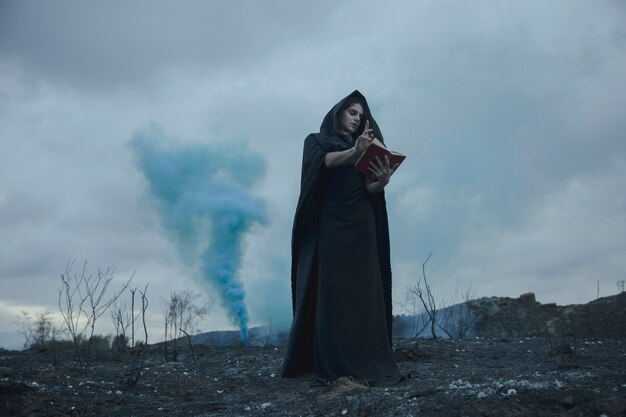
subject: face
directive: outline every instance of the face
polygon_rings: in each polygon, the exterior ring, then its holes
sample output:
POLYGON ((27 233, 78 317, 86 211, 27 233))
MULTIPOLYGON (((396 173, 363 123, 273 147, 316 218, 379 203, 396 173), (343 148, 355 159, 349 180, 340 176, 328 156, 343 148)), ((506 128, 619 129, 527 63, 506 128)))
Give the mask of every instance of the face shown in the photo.
POLYGON ((361 104, 355 103, 350 106, 341 112, 339 119, 339 130, 348 134, 351 135, 356 131, 360 124, 363 118, 364 110, 361 104))

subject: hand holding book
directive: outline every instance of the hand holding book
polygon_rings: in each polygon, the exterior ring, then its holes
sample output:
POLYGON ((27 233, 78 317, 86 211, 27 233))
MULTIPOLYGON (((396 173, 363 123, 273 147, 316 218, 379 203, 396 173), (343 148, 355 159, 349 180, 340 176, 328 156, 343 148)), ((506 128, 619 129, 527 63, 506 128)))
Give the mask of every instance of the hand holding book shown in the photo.
POLYGON ((383 186, 388 184, 392 175, 399 165, 397 162, 393 167, 390 166, 390 162, 388 157, 386 154, 382 162, 378 156, 374 157, 376 163, 370 160, 368 169, 369 171, 369 175, 372 180, 381 182, 383 186))
POLYGON ((392 174, 407 156, 398 152, 388 150, 379 140, 374 138, 369 145, 356 162, 354 168, 358 171, 371 178, 371 179, 378 180, 386 171, 392 174))

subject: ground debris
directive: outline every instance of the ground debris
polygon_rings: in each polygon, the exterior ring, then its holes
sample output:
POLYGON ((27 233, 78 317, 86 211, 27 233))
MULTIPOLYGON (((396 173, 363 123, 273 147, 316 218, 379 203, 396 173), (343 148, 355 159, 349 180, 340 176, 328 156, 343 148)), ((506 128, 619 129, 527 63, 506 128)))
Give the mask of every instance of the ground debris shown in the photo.
POLYGON ((323 390, 320 394, 318 398, 321 401, 327 401, 339 397, 347 395, 348 393, 368 390, 368 387, 356 381, 352 378, 348 377, 343 377, 333 381, 326 384, 325 385, 323 390))
POLYGON ((561 345, 556 346, 549 351, 549 356, 554 357, 571 355, 575 355, 575 351, 573 347, 569 345, 565 344, 561 344, 561 345))
POLYGON ((482 338, 462 341, 422 339, 416 340, 393 340, 401 374, 409 377, 392 387, 370 387, 348 377, 322 384, 310 375, 292 379, 280 378, 283 351, 276 348, 229 346, 193 346, 197 356, 196 363, 183 350, 174 363, 150 345, 145 348, 143 366, 133 368, 140 372, 136 384, 126 384, 123 380, 133 365, 133 356, 100 355, 84 373, 75 367, 70 352, 61 356, 61 362, 53 367, 51 353, 3 351, 0 357, 0 415, 21 416, 96 416, 107 415, 216 416, 221 415, 338 416, 504 416, 554 415, 575 416, 624 416, 626 408, 626 342, 618 340, 581 340, 575 354, 567 354, 566 368, 559 356, 550 356, 550 342, 546 339, 536 338, 512 339, 508 341, 482 338))

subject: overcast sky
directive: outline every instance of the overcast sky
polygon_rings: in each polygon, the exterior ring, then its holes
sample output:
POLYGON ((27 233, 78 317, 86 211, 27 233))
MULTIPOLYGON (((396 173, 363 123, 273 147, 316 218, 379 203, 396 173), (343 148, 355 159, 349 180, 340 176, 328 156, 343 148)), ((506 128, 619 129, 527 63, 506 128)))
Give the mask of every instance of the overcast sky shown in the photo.
MULTIPOLYGON (((236 327, 228 320, 214 288, 205 284, 169 239, 129 143, 136 133, 157 125, 172 147, 198 146, 227 147, 235 152, 259 154, 266 167, 249 193, 264 204, 268 219, 246 231, 240 275, 252 324, 290 324, 290 233, 298 191, 303 138, 318 129, 324 115, 339 100, 357 88, 365 95, 389 146, 409 155, 386 190, 390 219, 395 312, 404 312, 405 291, 421 273, 422 263, 432 250, 426 274, 439 295, 472 285, 480 296, 516 296, 532 290, 540 302, 581 303, 595 299, 598 281, 601 296, 617 293, 616 281, 626 279, 626 7, 624 1, 394 1, 383 7, 379 1, 178 1, 52 1, 0 1, 0 345, 16 346, 14 318, 22 311, 56 311, 56 292, 68 259, 86 262, 91 272, 115 263, 119 283, 136 271, 135 286, 149 285, 151 338, 160 339, 161 303, 171 292, 189 289, 205 295, 214 308, 202 330, 236 327)), ((100 333, 110 332, 110 317, 103 316, 100 333)))

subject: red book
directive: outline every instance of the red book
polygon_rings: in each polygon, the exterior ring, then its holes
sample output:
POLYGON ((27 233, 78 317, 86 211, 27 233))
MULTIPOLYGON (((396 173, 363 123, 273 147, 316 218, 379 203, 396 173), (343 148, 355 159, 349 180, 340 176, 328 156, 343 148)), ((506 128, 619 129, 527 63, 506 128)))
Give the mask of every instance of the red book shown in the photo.
POLYGON ((393 168, 396 164, 400 165, 407 155, 397 152, 391 151, 384 146, 378 139, 374 139, 367 149, 359 158, 354 165, 354 169, 362 173, 367 176, 372 177, 372 172, 368 169, 371 162, 377 165, 376 157, 377 155, 383 165, 385 154, 388 158, 390 168, 393 168))

